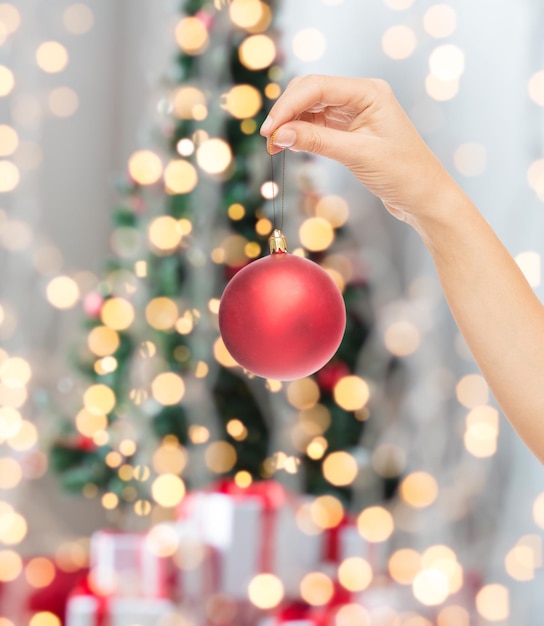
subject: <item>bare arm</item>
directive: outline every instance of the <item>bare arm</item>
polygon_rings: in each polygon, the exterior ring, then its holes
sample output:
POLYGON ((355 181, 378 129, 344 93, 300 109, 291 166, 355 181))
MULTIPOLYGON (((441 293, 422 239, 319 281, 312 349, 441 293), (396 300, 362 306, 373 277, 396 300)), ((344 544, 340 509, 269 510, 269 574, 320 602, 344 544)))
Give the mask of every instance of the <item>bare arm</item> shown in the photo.
POLYGON ((490 227, 463 191, 448 174, 417 132, 387 86, 382 81, 318 76, 309 76, 292 82, 274 106, 260 132, 269 139, 275 130, 272 151, 287 147, 323 155, 345 164, 368 189, 377 195, 392 214, 414 227, 431 253, 448 303, 467 344, 505 414, 524 441, 540 460, 544 462, 544 309, 513 259, 490 227))

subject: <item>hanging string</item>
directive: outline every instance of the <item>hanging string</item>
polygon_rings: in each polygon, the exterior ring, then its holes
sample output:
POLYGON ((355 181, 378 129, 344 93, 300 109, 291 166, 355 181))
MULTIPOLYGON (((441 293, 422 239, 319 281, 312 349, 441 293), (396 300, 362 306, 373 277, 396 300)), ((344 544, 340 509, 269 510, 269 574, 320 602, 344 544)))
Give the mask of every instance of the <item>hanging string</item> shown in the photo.
MULTIPOLYGON (((276 195, 274 188, 275 183, 274 176, 274 156, 272 152, 275 134, 275 130, 270 137, 269 148, 270 159, 271 179, 273 193, 272 197, 273 211, 273 223, 274 229, 277 229, 276 204, 276 195)), ((285 188, 285 155, 286 151, 285 148, 282 152, 282 162, 281 185, 280 187, 281 191, 281 218, 279 230, 282 231, 284 222, 285 188)))

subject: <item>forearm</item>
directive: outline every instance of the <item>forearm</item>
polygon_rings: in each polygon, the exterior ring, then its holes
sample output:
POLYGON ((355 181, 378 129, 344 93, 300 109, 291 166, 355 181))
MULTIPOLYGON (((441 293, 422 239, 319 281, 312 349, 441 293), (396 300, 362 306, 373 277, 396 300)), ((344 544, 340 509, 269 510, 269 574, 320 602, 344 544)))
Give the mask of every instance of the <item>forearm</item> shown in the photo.
POLYGON ((515 262, 487 223, 463 192, 455 184, 450 184, 442 207, 417 220, 414 225, 422 237, 434 260, 444 292, 454 317, 473 355, 503 411, 519 434, 540 460, 544 460, 544 309, 515 262))

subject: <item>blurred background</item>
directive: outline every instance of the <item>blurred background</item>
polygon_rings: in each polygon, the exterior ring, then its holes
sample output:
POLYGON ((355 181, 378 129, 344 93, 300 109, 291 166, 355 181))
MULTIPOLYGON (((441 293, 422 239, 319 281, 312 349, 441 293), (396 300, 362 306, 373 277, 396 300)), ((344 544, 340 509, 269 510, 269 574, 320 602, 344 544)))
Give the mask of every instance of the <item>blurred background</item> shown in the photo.
POLYGON ((0 6, 0 626, 238 624, 357 624, 403 626, 542 623, 542 540, 544 528, 544 472, 505 421, 454 324, 424 245, 406 225, 397 222, 340 165, 298 153, 286 155, 284 179, 279 156, 272 163, 257 129, 291 77, 312 73, 385 78, 425 139, 499 234, 540 298, 544 212, 544 7, 540 1, 322 0, 115 1, 23 0, 0 6), (284 185, 286 234, 290 252, 315 260, 332 276, 344 295, 348 317, 345 339, 331 362, 313 376, 289 383, 256 378, 235 364, 218 335, 217 314, 221 293, 233 274, 266 252, 284 185), (240 588, 177 580, 207 566, 206 549, 195 566, 194 543, 218 552, 240 588), (247 499, 270 511, 290 510, 294 526, 274 529, 253 518, 247 499), (273 587, 247 594, 247 583, 270 570, 283 585, 278 596, 273 587), (252 530, 245 538, 214 539, 213 520, 252 530), (165 568, 145 578, 140 553, 144 549, 165 568), (115 600, 145 597, 148 604, 133 617, 115 600), (66 609, 67 595, 112 601, 66 609), (232 509, 199 504, 201 495, 219 494, 232 509), (118 576, 113 586, 89 572, 104 570, 106 561, 118 576), (137 548, 126 548, 103 543, 105 531, 137 548), (255 557, 268 550, 278 557, 274 568, 255 557), (292 585, 281 573, 297 567, 301 567, 292 585), (282 488, 282 507, 270 494, 282 488), (304 555, 288 549, 304 542, 304 555))

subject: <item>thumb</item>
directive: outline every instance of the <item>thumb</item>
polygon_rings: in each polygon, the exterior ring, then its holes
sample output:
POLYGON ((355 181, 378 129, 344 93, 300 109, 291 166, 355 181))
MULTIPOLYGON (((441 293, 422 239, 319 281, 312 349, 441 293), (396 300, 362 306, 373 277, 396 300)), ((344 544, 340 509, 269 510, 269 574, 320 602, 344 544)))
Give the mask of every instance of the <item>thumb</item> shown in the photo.
POLYGON ((278 152, 274 148, 298 150, 324 156, 342 162, 346 159, 346 145, 352 142, 350 133, 325 127, 302 121, 293 121, 279 127, 272 135, 269 140, 269 147, 272 153, 278 152))

